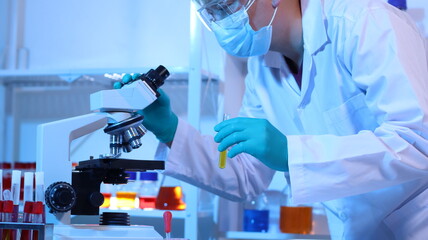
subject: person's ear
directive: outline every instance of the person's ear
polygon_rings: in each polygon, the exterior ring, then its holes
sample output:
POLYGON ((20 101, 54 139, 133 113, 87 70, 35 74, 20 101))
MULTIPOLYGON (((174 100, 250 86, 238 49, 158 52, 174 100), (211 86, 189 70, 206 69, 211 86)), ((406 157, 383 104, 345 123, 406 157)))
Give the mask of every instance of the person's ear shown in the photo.
POLYGON ((278 6, 282 0, 272 0, 272 7, 274 8, 278 7, 278 6))

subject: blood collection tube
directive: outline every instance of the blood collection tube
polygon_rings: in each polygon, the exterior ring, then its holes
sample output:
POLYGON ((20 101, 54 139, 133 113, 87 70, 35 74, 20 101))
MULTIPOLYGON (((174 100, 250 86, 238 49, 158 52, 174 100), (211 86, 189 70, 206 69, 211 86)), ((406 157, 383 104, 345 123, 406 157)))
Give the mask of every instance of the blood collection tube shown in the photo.
MULTIPOLYGON (((3 171, 4 170, 0 169, 0 222, 3 222, 3 216, 2 218, 3 212, 3 171)), ((3 239, 2 235, 3 233, 2 229, 0 229, 0 239, 3 239)))
MULTIPOLYGON (((40 201, 36 201, 33 205, 31 217, 31 222, 34 223, 45 223, 44 207, 44 203, 40 201)), ((32 239, 34 240, 38 240, 38 231, 34 230, 33 232, 32 230, 32 239)))
MULTIPOLYGON (((23 222, 26 223, 31 223, 31 215, 33 208, 34 201, 33 200, 33 188, 34 174, 31 172, 26 172, 24 175, 24 197, 23 195, 24 205, 23 222)), ((22 230, 20 239, 23 240, 30 240, 31 238, 31 230, 22 230)))
MULTIPOLYGON (((225 168, 226 164, 227 154, 227 150, 220 152, 219 158, 219 162, 218 164, 221 169, 225 168)), ((229 119, 229 115, 228 114, 224 114, 223 117, 223 121, 227 120, 229 119)))
POLYGON ((13 222, 17 222, 18 220, 18 213, 20 200, 20 196, 21 176, 21 171, 17 170, 13 170, 12 173, 12 183, 11 187, 12 191, 13 209, 12 220, 13 222))
MULTIPOLYGON (((4 201, 3 202, 3 209, 2 218, 4 222, 12 222, 13 217, 14 205, 12 200, 6 200, 4 201)), ((2 239, 12 240, 16 240, 16 230, 10 229, 3 229, 2 239)))
POLYGON ((35 182, 36 186, 35 191, 35 201, 42 205, 42 221, 39 223, 45 223, 46 220, 44 208, 45 201, 44 194, 44 172, 36 172, 35 175, 35 182))

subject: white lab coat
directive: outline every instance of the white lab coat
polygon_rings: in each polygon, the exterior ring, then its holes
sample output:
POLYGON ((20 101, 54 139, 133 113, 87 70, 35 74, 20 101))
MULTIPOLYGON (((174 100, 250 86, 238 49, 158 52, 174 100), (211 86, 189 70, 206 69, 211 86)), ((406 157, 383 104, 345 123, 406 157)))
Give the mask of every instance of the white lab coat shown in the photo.
MULTIPOLYGON (((280 54, 274 53, 249 59, 245 93, 241 115, 250 117, 265 118, 288 137, 289 171, 293 199, 295 203, 323 202, 327 210, 330 230, 333 239, 395 239, 428 239, 428 90, 427 86, 428 74, 423 38, 405 13, 398 11, 381 0, 302 0, 304 52, 302 86, 300 90, 280 54)), ((241 200, 265 190, 275 173, 250 155, 242 154, 229 161, 226 169, 220 170, 217 166, 218 150, 211 136, 201 136, 199 132, 180 120, 174 141, 167 158, 166 173, 231 199, 241 200)))

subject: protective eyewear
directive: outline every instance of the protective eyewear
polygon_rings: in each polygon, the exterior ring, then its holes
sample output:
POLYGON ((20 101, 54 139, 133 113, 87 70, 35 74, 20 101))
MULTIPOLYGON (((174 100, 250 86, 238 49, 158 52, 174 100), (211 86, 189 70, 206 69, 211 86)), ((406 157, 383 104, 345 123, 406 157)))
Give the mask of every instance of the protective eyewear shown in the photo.
POLYGON ((205 26, 211 31, 211 27, 212 22, 214 22, 222 20, 243 8, 246 10, 253 4, 255 0, 221 0, 219 1, 212 1, 201 6, 200 1, 195 1, 196 5, 201 7, 197 11, 198 15, 205 26))

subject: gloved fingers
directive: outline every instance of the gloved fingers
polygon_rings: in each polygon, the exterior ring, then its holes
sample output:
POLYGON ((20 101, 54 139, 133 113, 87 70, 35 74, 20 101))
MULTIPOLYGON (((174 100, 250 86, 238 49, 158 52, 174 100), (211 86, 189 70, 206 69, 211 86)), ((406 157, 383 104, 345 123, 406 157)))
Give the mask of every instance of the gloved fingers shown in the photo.
POLYGON ((251 151, 251 145, 249 141, 243 141, 231 147, 231 148, 228 152, 227 156, 230 158, 232 158, 241 153, 247 153, 256 157, 251 151))
POLYGON ((235 132, 231 134, 222 139, 222 140, 218 146, 218 150, 220 151, 224 151, 231 146, 247 140, 248 139, 248 135, 243 133, 244 132, 235 132))
POLYGON ((221 122, 214 127, 214 130, 217 132, 221 131, 224 128, 230 125, 237 126, 241 126, 251 124, 257 119, 252 118, 238 117, 239 118, 234 118, 227 120, 221 122))
POLYGON ((218 132, 214 138, 214 139, 217 143, 222 142, 224 138, 236 132, 241 132, 251 128, 251 124, 253 119, 247 118, 234 118, 232 119, 223 121, 215 126, 214 129, 218 132))
POLYGON ((132 81, 132 76, 129 74, 125 74, 122 78, 121 83, 123 84, 127 84, 132 81))
POLYGON ((120 82, 115 82, 113 85, 113 89, 118 89, 122 88, 123 84, 120 82))
POLYGON ((140 77, 142 75, 140 73, 136 73, 132 75, 132 80, 134 81, 140 77))

